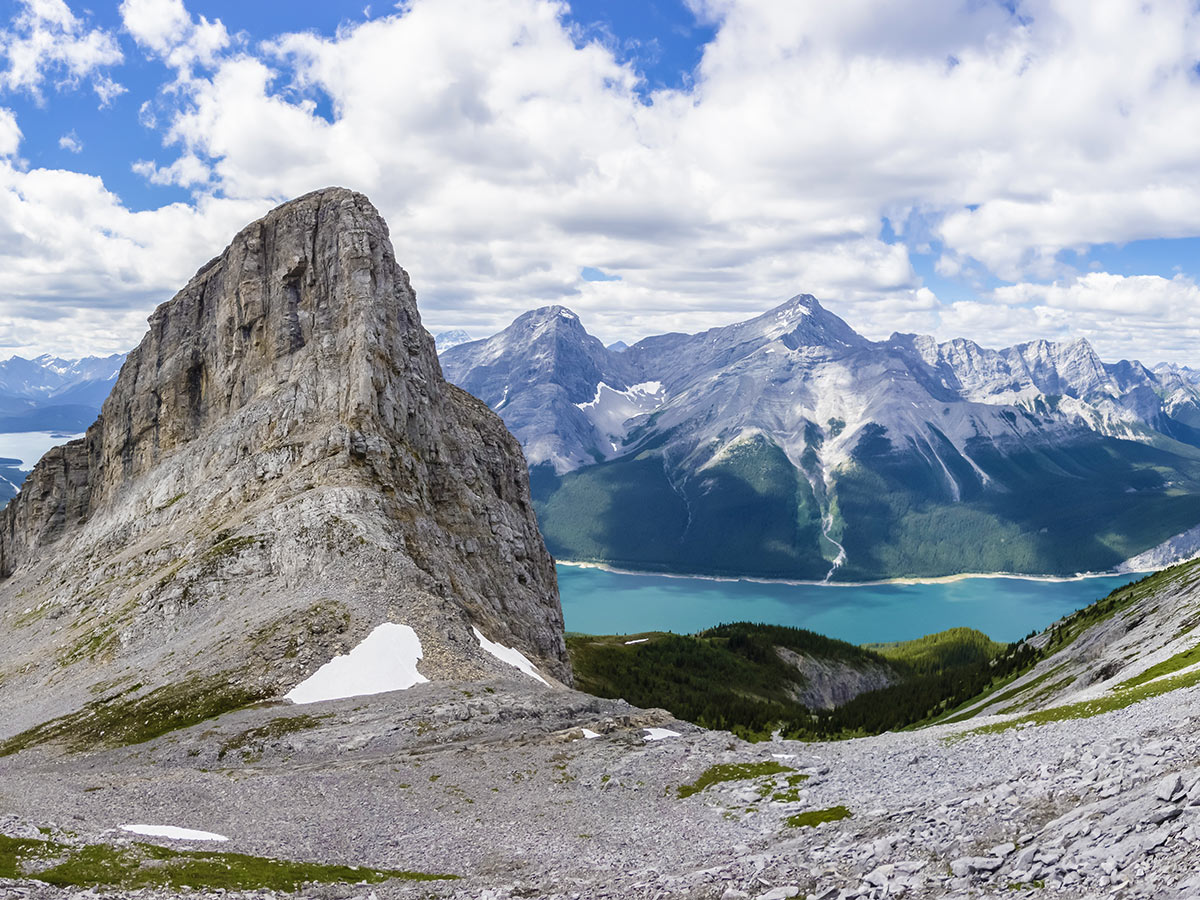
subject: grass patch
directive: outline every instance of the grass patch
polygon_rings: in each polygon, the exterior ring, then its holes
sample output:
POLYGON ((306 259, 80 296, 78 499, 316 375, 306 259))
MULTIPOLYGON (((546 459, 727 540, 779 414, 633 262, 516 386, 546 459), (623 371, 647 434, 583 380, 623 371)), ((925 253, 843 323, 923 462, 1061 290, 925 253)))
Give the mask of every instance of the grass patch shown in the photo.
POLYGON ((50 841, 26 840, 0 836, 0 878, 27 878, 62 887, 117 887, 123 889, 153 888, 227 890, 273 890, 291 892, 311 883, 375 884, 394 879, 423 881, 453 879, 458 876, 287 861, 241 854, 175 850, 147 843, 135 843, 127 847, 97 844, 74 847, 50 841))
POLYGON ((830 808, 803 812, 787 817, 785 821, 787 826, 792 828, 815 827, 823 823, 843 820, 852 816, 851 811, 843 805, 839 805, 830 808))
POLYGON ((263 725, 243 731, 223 743, 218 753, 218 758, 222 758, 229 752, 239 748, 254 747, 261 750, 262 745, 290 734, 318 727, 324 719, 329 719, 330 715, 316 716, 301 714, 295 716, 275 718, 263 725))
POLYGON ((1136 687, 1162 676, 1170 674, 1200 662, 1200 645, 1197 645, 1168 659, 1121 683, 1117 686, 1118 690, 1136 687))
MULTIPOLYGON (((969 711, 960 715, 952 715, 931 724, 950 724, 974 717, 983 706, 1009 702, 1021 694, 1038 687, 1064 667, 1065 663, 1050 669, 1035 678, 992 697, 985 694, 968 702, 974 705, 969 711)), ((1021 676, 1019 672, 1009 682, 1021 676)), ((1006 685, 1002 684, 996 687, 996 691, 1006 685)))
POLYGON ((763 762, 739 764, 732 763, 714 765, 701 774, 699 778, 690 784, 680 786, 677 790, 677 796, 681 799, 694 795, 715 784, 726 782, 746 780, 796 771, 775 761, 763 761, 763 762))
POLYGON ((1075 683, 1078 679, 1078 675, 1070 675, 1065 678, 1050 684, 1040 689, 1035 693, 1022 700, 998 710, 1000 714, 1006 714, 1016 712, 1026 705, 1036 706, 1055 694, 1065 690, 1075 683))
POLYGON ((787 777, 787 787, 772 794, 770 798, 773 802, 788 803, 792 803, 799 802, 800 787, 805 781, 809 780, 810 776, 806 774, 796 774, 787 777))
POLYGON ((963 735, 999 733, 1014 728, 1029 725, 1040 725, 1063 720, 1086 718, 1122 709, 1141 701, 1180 689, 1191 687, 1200 684, 1200 670, 1128 688, 1119 687, 1109 694, 1095 699, 1037 711, 1016 719, 977 728, 963 735))
POLYGON ((141 743, 178 729, 190 726, 230 711, 248 706, 265 698, 267 691, 237 684, 225 676, 213 676, 158 688, 142 696, 130 699, 129 694, 138 689, 139 685, 115 695, 90 702, 78 711, 31 728, 0 743, 0 756, 7 756, 36 745, 58 742, 75 752, 106 747, 126 746, 141 743))
POLYGON ((260 535, 236 536, 226 536, 226 532, 222 532, 217 542, 210 547, 203 556, 206 562, 216 562, 238 554, 247 549, 263 544, 266 539, 260 535))

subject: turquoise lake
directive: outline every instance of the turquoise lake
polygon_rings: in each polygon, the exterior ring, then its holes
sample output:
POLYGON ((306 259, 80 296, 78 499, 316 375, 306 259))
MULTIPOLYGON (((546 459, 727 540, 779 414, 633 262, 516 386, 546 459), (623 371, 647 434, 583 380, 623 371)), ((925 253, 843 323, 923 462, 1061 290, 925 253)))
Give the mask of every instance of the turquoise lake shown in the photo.
POLYGON ((1141 575, 1102 576, 1071 581, 1047 581, 1015 578, 981 577, 925 584, 801 585, 616 573, 593 568, 561 565, 557 569, 566 630, 594 634, 627 634, 653 630, 692 633, 724 622, 745 621, 796 626, 854 643, 905 640, 959 626, 973 627, 1000 641, 1014 641, 1104 596, 1116 588, 1140 579, 1141 575))

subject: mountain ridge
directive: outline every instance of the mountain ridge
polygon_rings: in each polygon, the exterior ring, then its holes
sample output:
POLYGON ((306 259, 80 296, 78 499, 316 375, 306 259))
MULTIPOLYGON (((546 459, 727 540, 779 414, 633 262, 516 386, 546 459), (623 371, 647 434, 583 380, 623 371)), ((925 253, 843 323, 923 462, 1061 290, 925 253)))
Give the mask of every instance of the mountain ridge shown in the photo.
POLYGON ((987 570, 1047 574, 1108 570, 1200 524, 1200 507, 1178 493, 1200 477, 1200 390, 1179 373, 1156 374, 1137 362, 1104 363, 1087 341, 1034 341, 994 351, 962 338, 942 343, 925 336, 895 334, 886 341, 870 341, 804 293, 751 320, 694 334, 651 335, 619 354, 606 350, 564 306, 526 313, 500 334, 440 354, 447 376, 495 408, 522 443, 533 470, 543 528, 556 555, 638 569, 810 579, 832 576, 863 580, 987 570), (1110 542, 1076 521, 1060 543, 1090 543, 1071 566, 1069 548, 1035 536, 1054 522, 1018 499, 1031 491, 1075 497, 1080 480, 1102 485, 1098 515, 1120 517, 1121 492, 1132 492, 1144 509, 1129 511, 1110 542), (637 493, 662 514, 655 522, 669 536, 644 552, 613 551, 610 538, 566 510, 567 503, 599 502, 622 522, 609 528, 618 543, 627 523, 620 513, 637 493), (697 570, 716 539, 716 511, 705 512, 713 487, 753 518, 774 503, 756 540, 740 547, 752 564, 697 570), (550 316, 570 324, 551 355, 528 340, 528 324, 550 316), (980 552, 986 518, 1019 547, 1011 553, 980 552), (939 544, 955 529, 977 533, 976 545, 913 552, 919 542, 939 544), (859 527, 872 520, 901 524, 889 540, 859 527), (775 503, 752 469, 795 498, 775 503), (785 548, 772 563, 767 545, 785 548))

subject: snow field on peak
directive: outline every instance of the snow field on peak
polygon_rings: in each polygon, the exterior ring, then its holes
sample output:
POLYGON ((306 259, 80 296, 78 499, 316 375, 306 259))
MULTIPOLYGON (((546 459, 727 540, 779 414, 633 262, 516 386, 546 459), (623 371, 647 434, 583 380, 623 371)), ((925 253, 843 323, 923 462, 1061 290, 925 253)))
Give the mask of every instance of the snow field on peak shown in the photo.
POLYGON ((175 826, 163 826, 143 824, 128 824, 120 826, 121 830, 132 833, 145 836, 166 838, 176 840, 205 841, 224 842, 230 840, 225 836, 210 832, 183 828, 175 826))
POLYGON ((405 689, 429 680, 417 670, 417 663, 423 656, 420 639, 410 626, 384 622, 378 626, 348 654, 336 656, 284 696, 298 705, 405 689))
POLYGON ((630 419, 655 411, 665 403, 666 397, 662 383, 658 381, 649 381, 633 385, 624 391, 611 387, 601 380, 596 387, 596 393, 592 401, 576 405, 587 417, 600 434, 611 440, 613 453, 619 449, 619 442, 627 432, 626 424, 630 419))
POLYGON ((509 648, 489 640, 477 628, 473 627, 474 634, 482 649, 497 659, 520 670, 527 675, 547 685, 549 684, 541 675, 533 664, 518 650, 514 648, 509 648))

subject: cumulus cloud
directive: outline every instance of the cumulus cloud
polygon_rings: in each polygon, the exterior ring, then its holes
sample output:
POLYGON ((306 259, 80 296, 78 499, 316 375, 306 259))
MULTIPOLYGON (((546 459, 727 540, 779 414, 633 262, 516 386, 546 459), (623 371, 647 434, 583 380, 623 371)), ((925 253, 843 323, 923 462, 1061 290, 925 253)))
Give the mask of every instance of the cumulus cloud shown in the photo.
POLYGON ((138 44, 155 55, 175 71, 180 82, 190 80, 194 66, 212 66, 221 52, 230 45, 230 37, 224 24, 218 19, 211 22, 202 15, 195 18, 188 12, 181 0, 122 0, 119 9, 125 28, 138 44))
POLYGON ((1106 359, 1139 358, 1148 365, 1167 360, 1194 364, 1200 340, 1200 286, 1187 276, 1125 276, 1096 272, 1048 284, 1022 283, 1000 287, 981 300, 957 302, 941 313, 940 335, 945 338, 959 334, 988 335, 993 343, 1010 344, 1034 339, 1065 340, 1087 338, 1106 359))
POLYGON ((0 107, 0 157, 10 157, 16 154, 19 148, 21 137, 21 132, 14 113, 9 109, 0 107))
POLYGON ((0 345, 73 355, 129 349, 141 339, 149 311, 172 295, 201 264, 230 239, 238 227, 262 213, 262 205, 210 198, 193 205, 179 203, 146 212, 130 212, 98 177, 61 170, 35 169, 26 171, 7 160, 0 160, 0 345))
MULTIPOLYGON (((142 289, 164 286, 169 266, 206 258, 228 238, 231 210, 261 213, 273 203, 333 182, 367 192, 389 220, 400 260, 412 273, 428 325, 486 334, 537 303, 566 302, 605 340, 735 321, 802 291, 812 292, 872 338, 900 330, 960 333, 991 343, 1084 330, 1106 348, 1137 350, 1135 323, 1181 314, 1188 285, 1080 275, 1063 262, 1066 250, 1146 237, 1200 235, 1200 78, 1200 14, 1189 0, 1001 3, 929 0, 918 5, 855 0, 826 4, 749 0, 687 0, 717 32, 685 86, 646 94, 637 70, 567 23, 564 4, 550 0, 410 0, 386 16, 344 25, 334 34, 286 33, 257 45, 190 11, 182 0, 122 0, 123 26, 140 49, 173 69, 173 81, 141 106, 140 120, 163 135, 163 156, 130 163, 148 182, 193 190, 192 205, 132 215, 115 199, 94 199, 105 232, 76 236, 95 249, 74 260, 43 255, 40 265, 71 284, 85 285, 85 259, 102 265, 93 293, 120 282, 121 259, 142 289), (925 253, 932 245, 942 276, 1013 286, 955 304, 941 304, 913 269, 909 247, 925 253), (621 280, 589 283, 580 274, 581 261, 621 280), (885 216, 901 240, 880 239, 885 216), (214 242, 194 249, 183 244, 209 235, 214 242)), ((28 0, 27 13, 44 7, 45 28, 64 30, 75 17, 57 0, 28 0)), ((1168 345, 1183 354, 1182 328, 1168 345)))
POLYGON ((122 62, 123 55, 113 35, 103 29, 87 27, 62 0, 19 0, 19 10, 8 28, 0 31, 0 56, 5 66, 0 72, 0 89, 26 92, 41 100, 46 83, 52 80, 57 87, 74 86, 84 79, 91 79, 103 106, 124 89, 103 74, 102 70, 122 62))

